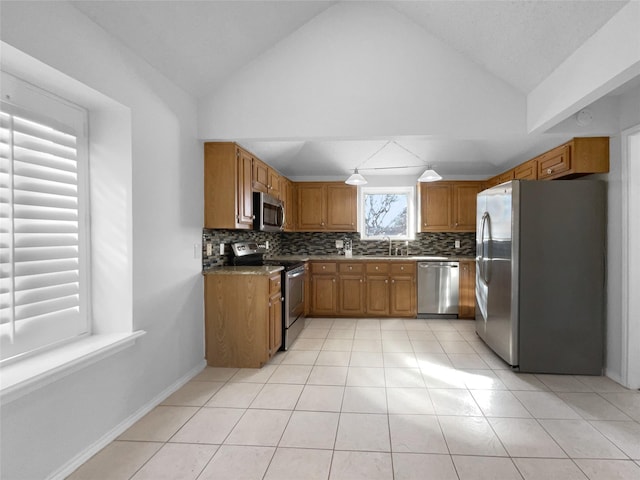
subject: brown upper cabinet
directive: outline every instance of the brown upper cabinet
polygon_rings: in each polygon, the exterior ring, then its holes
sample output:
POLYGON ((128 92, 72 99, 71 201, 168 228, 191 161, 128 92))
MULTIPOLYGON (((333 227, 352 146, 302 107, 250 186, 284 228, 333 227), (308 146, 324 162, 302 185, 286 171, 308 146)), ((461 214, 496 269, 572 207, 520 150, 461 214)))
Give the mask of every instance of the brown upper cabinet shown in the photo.
POLYGON ((232 142, 213 142, 204 144, 205 151, 204 168, 204 192, 205 228, 244 229, 251 229, 253 225, 252 174, 252 163, 254 158, 251 154, 232 142))
POLYGON ((539 179, 572 178, 593 173, 605 173, 609 171, 609 137, 589 137, 587 138, 575 138, 568 142, 537 157, 537 174, 539 179))
POLYGON ((205 189, 205 228, 220 229, 252 229, 254 216, 252 192, 262 192, 267 193, 283 201, 285 205, 285 231, 295 231, 295 188, 292 182, 252 154, 233 142, 207 142, 204 146, 205 154, 204 167, 205 189))
POLYGON ((513 169, 495 176, 485 181, 483 187, 488 188, 513 179, 520 180, 538 180, 569 179, 595 173, 607 173, 609 169, 609 137, 577 137, 565 143, 517 166, 513 169))
POLYGON ((476 197, 482 188, 482 182, 470 181, 451 182, 446 181, 442 182, 424 183, 420 184, 421 225, 420 232, 476 232, 476 197))
POLYGON ((267 193, 277 198, 282 199, 280 195, 281 191, 281 187, 280 185, 282 177, 277 172, 262 161, 254 157, 252 164, 252 185, 253 191, 267 193))
POLYGON ((483 183, 483 188, 490 188, 497 185, 507 182, 515 178, 515 168, 510 170, 502 173, 491 178, 487 180, 483 183))
POLYGON ((294 183, 289 180, 285 177, 280 177, 280 198, 284 203, 285 208, 284 231, 290 232, 295 230, 296 206, 296 192, 294 183))
POLYGON ((537 180, 538 177, 537 172, 537 167, 538 163, 536 159, 532 159, 518 166, 513 169, 514 173, 514 179, 519 180, 537 180))
POLYGON ((297 197, 297 231, 333 231, 337 232, 352 231, 357 231, 357 188, 340 182, 302 182, 296 183, 297 197))

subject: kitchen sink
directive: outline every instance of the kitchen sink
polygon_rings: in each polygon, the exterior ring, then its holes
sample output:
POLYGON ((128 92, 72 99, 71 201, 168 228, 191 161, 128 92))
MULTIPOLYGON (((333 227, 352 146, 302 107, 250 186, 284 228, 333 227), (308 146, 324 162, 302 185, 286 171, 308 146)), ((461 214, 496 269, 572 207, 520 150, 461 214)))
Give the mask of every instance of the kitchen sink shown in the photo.
POLYGON ((415 261, 446 261, 451 259, 450 257, 442 256, 417 256, 411 255, 407 256, 401 255, 370 254, 367 254, 360 256, 361 258, 374 259, 393 259, 415 261))

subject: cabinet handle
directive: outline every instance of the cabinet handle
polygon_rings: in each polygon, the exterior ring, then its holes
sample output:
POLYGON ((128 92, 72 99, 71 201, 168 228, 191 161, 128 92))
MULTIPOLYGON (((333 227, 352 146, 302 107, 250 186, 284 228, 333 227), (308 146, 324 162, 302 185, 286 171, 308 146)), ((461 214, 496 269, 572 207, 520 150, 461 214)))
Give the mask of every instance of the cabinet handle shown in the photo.
POLYGON ((283 296, 282 298, 281 296, 280 301, 283 302, 285 298, 283 296))
POLYGON ((376 265, 375 270, 378 270, 380 268, 377 266, 376 265))
POLYGON ((323 270, 326 269, 326 266, 323 265, 322 268, 323 270))
POLYGON ((401 271, 404 271, 404 266, 402 266, 400 267, 401 271))
POLYGON ((363 281, 364 280, 360 279, 360 283, 363 283, 363 281))
POLYGON ((352 270, 352 266, 349 266, 349 270, 351 271, 352 270))
POLYGON ((550 168, 547 169, 547 174, 550 174, 554 171, 550 168))
POLYGON ((385 280, 386 285, 388 282, 388 280, 385 280))
POLYGON ((255 215, 252 215, 251 219, 252 217, 252 220, 255 220, 255 215))
POLYGON ((334 284, 336 280, 334 279, 336 278, 332 279, 332 281, 334 284))
POLYGON ((321 226, 324 226, 326 224, 323 222, 321 222, 321 226))

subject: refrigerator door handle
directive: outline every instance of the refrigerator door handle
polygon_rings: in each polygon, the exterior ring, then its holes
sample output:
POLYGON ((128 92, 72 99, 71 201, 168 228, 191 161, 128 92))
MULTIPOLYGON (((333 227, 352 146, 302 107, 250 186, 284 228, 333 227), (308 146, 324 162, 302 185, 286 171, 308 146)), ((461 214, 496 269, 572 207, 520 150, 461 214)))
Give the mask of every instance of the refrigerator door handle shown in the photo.
POLYGON ((491 234, 491 218, 488 212, 484 212, 482 217, 481 234, 481 241, 480 243, 482 247, 480 255, 480 260, 479 264, 480 272, 480 277, 484 283, 488 285, 490 281, 491 241, 492 241, 491 234), (487 255, 485 258, 485 249, 484 245, 485 239, 485 227, 488 234, 487 243, 487 255), (489 264, 487 267, 487 258, 489 260, 489 264))

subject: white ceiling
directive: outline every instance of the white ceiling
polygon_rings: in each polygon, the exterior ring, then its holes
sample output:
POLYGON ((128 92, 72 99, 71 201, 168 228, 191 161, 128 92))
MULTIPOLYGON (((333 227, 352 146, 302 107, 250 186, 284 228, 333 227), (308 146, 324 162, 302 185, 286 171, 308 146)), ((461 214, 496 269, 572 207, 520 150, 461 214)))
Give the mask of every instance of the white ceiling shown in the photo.
MULTIPOLYGON (((339 2, 327 1, 186 1, 73 1, 73 5, 179 86, 196 98, 201 98, 215 91, 247 65, 264 55, 316 17, 339 2)), ((364 7, 369 2, 390 7, 491 74, 512 86, 524 96, 536 86, 627 3, 627 1, 480 1, 415 1, 357 2, 364 7)), ((440 138, 427 131, 421 136, 394 136, 358 139, 333 138, 320 140, 312 138, 262 138, 258 140, 239 139, 244 146, 292 178, 341 176, 347 170, 360 166, 365 174, 365 168, 416 165, 413 169, 371 171, 367 174, 419 174, 428 159, 445 175, 453 177, 484 177, 497 172, 510 163, 525 159, 559 143, 560 136, 493 136, 480 139, 440 138), (393 139, 380 153, 374 153, 393 139)))

